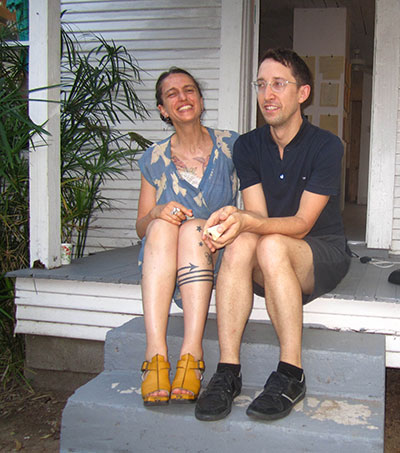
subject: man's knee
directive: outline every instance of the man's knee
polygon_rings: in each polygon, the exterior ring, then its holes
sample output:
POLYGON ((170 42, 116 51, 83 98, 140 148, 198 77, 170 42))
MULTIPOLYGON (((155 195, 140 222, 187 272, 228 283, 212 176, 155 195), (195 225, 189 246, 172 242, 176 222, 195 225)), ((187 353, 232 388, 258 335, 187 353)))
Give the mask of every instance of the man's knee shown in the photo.
POLYGON ((257 245, 257 261, 264 275, 267 274, 273 275, 278 272, 286 266, 291 267, 298 277, 302 280, 313 270, 313 256, 311 248, 305 240, 291 238, 284 235, 276 234, 261 236, 257 245))
POLYGON ((286 240, 286 236, 279 234, 270 234, 262 236, 258 239, 257 246, 257 252, 263 256, 273 259, 275 255, 276 256, 288 254, 288 245, 286 240))
POLYGON ((251 233, 241 233, 233 242, 225 247, 223 259, 226 261, 235 265, 245 264, 247 267, 250 260, 251 261, 254 260, 257 242, 258 237, 251 233))
POLYGON ((281 266, 284 261, 291 261, 290 257, 292 252, 296 253, 292 249, 299 245, 299 242, 291 240, 287 236, 279 234, 271 234, 269 235, 265 235, 260 237, 257 244, 257 260, 260 267, 266 271, 270 270, 272 271, 281 266))

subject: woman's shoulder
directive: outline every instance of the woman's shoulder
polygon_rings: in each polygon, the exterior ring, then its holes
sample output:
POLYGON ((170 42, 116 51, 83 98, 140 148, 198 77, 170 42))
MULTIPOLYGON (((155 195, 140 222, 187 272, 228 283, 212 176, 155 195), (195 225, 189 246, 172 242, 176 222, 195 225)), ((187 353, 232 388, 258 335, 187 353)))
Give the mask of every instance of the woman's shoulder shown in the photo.
POLYGON ((155 150, 166 149, 168 146, 170 142, 172 135, 153 143, 153 144, 147 148, 144 152, 149 154, 153 152, 155 150))
POLYGON ((217 142, 223 141, 226 143, 234 143, 240 135, 235 131, 226 129, 208 128, 207 128, 210 134, 214 136, 217 142))
POLYGON ((152 144, 151 146, 146 149, 140 158, 139 161, 142 165, 147 164, 153 164, 159 161, 165 162, 169 161, 167 153, 171 138, 170 136, 157 142, 152 144))

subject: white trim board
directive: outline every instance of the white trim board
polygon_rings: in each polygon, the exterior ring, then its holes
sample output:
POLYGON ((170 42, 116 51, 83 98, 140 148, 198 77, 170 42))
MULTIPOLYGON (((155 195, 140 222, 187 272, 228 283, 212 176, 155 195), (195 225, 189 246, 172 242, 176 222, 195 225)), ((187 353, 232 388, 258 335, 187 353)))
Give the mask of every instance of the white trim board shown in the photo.
MULTIPOLYGON (((104 341, 107 333, 110 329, 121 325, 133 318, 142 315, 141 288, 137 285, 26 278, 16 278, 16 295, 17 317, 16 333, 104 341)), ((304 322, 306 326, 324 329, 360 332, 374 334, 384 334, 386 338, 386 366, 400 368, 400 304, 393 302, 382 302, 322 297, 305 306, 304 311, 304 322)), ((263 298, 255 296, 254 304, 250 319, 255 320, 269 320, 263 298)), ((215 295, 213 294, 210 306, 210 313, 215 315, 215 295)), ((172 303, 171 314, 181 313, 181 309, 172 303)))

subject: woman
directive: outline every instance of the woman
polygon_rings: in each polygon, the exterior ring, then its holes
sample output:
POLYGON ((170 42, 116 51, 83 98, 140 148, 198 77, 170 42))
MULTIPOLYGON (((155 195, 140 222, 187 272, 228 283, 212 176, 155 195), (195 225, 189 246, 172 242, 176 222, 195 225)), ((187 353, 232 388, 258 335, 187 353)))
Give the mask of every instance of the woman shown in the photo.
POLYGON ((237 181, 231 157, 233 145, 238 136, 235 132, 210 129, 202 126, 200 119, 204 108, 201 90, 197 82, 187 71, 177 68, 172 68, 160 76, 156 84, 156 99, 161 119, 174 127, 175 131, 170 137, 150 147, 138 161, 142 174, 136 230, 143 243, 138 263, 142 266, 142 293, 147 345, 142 370, 142 396, 145 405, 161 405, 170 402, 188 403, 196 401, 200 389, 202 373, 204 369, 202 340, 214 278, 217 255, 212 253, 202 240, 202 230, 208 216, 222 206, 235 204, 237 192, 237 181), (177 301, 179 291, 184 315, 184 336, 175 377, 171 386, 169 378, 170 368, 166 338, 169 311, 172 297, 177 301))

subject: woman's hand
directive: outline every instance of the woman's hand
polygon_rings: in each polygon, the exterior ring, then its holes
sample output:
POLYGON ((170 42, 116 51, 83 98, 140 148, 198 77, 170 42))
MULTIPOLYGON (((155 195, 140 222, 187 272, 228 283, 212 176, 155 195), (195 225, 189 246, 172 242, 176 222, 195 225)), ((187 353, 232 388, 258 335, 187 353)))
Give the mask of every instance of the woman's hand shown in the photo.
POLYGON ((192 210, 187 208, 179 202, 172 201, 162 205, 156 205, 151 211, 151 217, 155 219, 156 218, 162 219, 176 225, 181 225, 182 221, 186 220, 187 217, 193 217, 193 213, 192 210))
POLYGON ((192 217, 193 215, 192 210, 177 202, 172 201, 162 205, 156 205, 156 189, 141 175, 141 187, 138 206, 138 212, 136 224, 136 230, 138 235, 141 239, 145 236, 147 228, 151 221, 158 218, 162 219, 176 225, 180 225, 187 217, 192 217))

